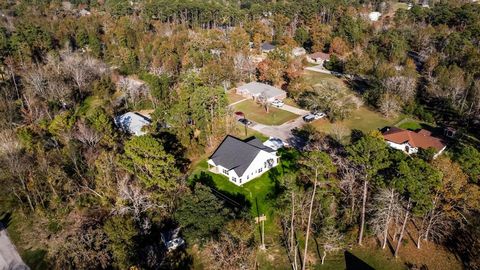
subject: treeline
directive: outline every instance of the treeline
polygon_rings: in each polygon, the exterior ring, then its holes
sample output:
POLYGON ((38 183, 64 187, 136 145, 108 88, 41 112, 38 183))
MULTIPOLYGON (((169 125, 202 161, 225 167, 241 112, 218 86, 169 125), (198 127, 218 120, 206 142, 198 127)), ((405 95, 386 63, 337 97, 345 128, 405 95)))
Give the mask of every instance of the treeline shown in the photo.
POLYGON ((321 264, 329 254, 337 252, 352 243, 365 244, 366 235, 376 236, 382 249, 390 247, 394 257, 398 257, 403 246, 411 240, 419 250, 428 241, 439 243, 458 251, 466 267, 474 269, 478 262, 467 249, 456 249, 463 245, 477 248, 470 237, 471 225, 478 224, 478 198, 480 191, 474 179, 469 178, 458 164, 445 156, 434 159, 424 153, 412 156, 407 156, 401 152, 388 148, 378 132, 367 134, 355 133, 349 145, 342 145, 331 138, 313 131, 308 127, 298 132, 309 139, 305 151, 298 155, 284 155, 288 170, 279 180, 282 191, 276 201, 281 216, 282 240, 287 251, 293 269, 299 269, 309 265, 309 257, 313 255, 309 250, 308 241, 309 237, 314 238, 321 249, 321 264), (292 156, 297 158, 288 161, 292 156))
MULTIPOLYGON (((73 1, 73 9, 64 8, 56 1, 35 1, 3 2, 0 29, 0 128, 0 151, 1 211, 13 211, 18 222, 9 229, 20 234, 19 247, 45 250, 49 268, 146 268, 184 269, 192 263, 190 255, 183 252, 168 254, 164 245, 160 244, 161 234, 181 226, 188 243, 200 243, 202 257, 220 268, 251 265, 256 243, 249 214, 216 197, 209 188, 186 180, 191 158, 199 158, 211 149, 226 134, 234 131, 234 122, 228 109, 225 90, 241 81, 259 80, 286 88, 290 96, 300 101, 326 103, 333 119, 347 118, 355 102, 333 89, 309 89, 300 75, 302 65, 290 56, 291 47, 304 46, 310 52, 322 51, 333 53, 329 68, 352 75, 351 82, 367 101, 385 114, 410 113, 428 121, 456 120, 458 127, 475 127, 480 109, 478 32, 480 19, 478 5, 450 3, 436 6, 429 10, 415 7, 408 11, 400 11, 379 25, 372 25, 364 19, 365 10, 376 9, 389 13, 391 6, 361 1, 223 1, 134 1, 107 1, 103 4, 93 1, 73 1), (153 123, 147 136, 131 138, 115 128, 113 118, 122 112, 154 108, 153 123), (257 66, 252 59, 265 40, 279 46, 279 51, 271 54, 257 66), (144 81, 148 92, 120 82, 136 77, 144 81), (322 94, 326 90, 343 103, 327 104, 322 94), (89 8, 91 15, 82 17, 75 12, 84 7, 89 8), (311 97, 302 96, 306 89, 312 93, 311 97)), ((460 231, 464 248, 471 243, 468 232, 475 236, 476 192, 479 173, 480 154, 474 146, 460 146, 451 159, 431 161, 429 154, 411 159, 386 149, 377 137, 365 135, 346 147, 314 133, 307 156, 294 160, 290 175, 279 180, 281 191, 275 201, 289 216, 292 206, 299 216, 293 222, 295 229, 326 240, 325 245, 333 250, 349 241, 333 242, 361 228, 370 228, 382 236, 394 229, 396 244, 404 224, 419 225, 418 239, 435 240, 441 244, 460 231), (315 181, 323 185, 322 192, 313 191, 315 181), (318 165, 319 174, 312 176, 312 164, 318 165), (312 215, 302 211, 312 205, 312 215), (462 224, 461 231, 453 229, 462 224)), ((464 249, 465 261, 475 268, 479 263, 464 249)), ((291 242, 287 250, 294 256, 291 242)))

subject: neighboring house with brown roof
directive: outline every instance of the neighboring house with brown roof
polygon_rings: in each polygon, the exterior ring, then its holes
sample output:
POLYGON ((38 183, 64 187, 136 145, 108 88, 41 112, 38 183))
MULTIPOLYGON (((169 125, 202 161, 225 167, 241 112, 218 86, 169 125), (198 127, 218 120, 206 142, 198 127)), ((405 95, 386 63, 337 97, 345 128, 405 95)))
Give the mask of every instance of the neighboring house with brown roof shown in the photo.
POLYGON ((318 64, 322 65, 326 62, 328 62, 330 58, 330 54, 325 53, 321 52, 317 52, 312 54, 307 55, 307 61, 314 64, 318 64))
POLYGON ((407 130, 394 127, 390 127, 392 128, 388 128, 382 133, 385 140, 389 146, 395 149, 401 150, 409 154, 417 153, 419 149, 425 149, 432 148, 436 150, 435 158, 439 155, 446 149, 446 145, 441 138, 433 137, 430 131, 423 129, 416 131, 407 130))

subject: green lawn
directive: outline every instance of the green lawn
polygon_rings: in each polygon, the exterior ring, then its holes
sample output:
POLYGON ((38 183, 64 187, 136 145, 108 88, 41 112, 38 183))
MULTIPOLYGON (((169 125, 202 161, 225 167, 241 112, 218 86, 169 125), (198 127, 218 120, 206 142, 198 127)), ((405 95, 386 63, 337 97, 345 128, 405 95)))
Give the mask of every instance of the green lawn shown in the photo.
MULTIPOLYGON (((348 119, 342 121, 338 121, 334 124, 327 119, 318 120, 312 123, 319 131, 331 134, 337 133, 342 129, 342 141, 346 141, 354 129, 367 133, 373 130, 377 130, 386 126, 390 126, 396 123, 401 119, 405 117, 403 116, 391 119, 384 117, 379 113, 366 106, 363 106, 354 111, 352 116, 348 119)), ((348 95, 348 93, 355 94, 347 85, 345 81, 330 74, 326 74, 309 71, 305 71, 304 76, 306 82, 312 86, 326 81, 329 82, 334 83, 344 89, 348 95)))
POLYGON ((294 119, 298 117, 298 115, 287 111, 272 107, 270 107, 268 114, 265 110, 264 107, 256 103, 252 100, 246 100, 239 103, 234 106, 235 111, 239 111, 244 113, 247 119, 251 120, 255 122, 267 125, 280 125, 286 122, 294 119))
POLYGON ((237 122, 235 126, 235 130, 229 135, 232 135, 238 138, 243 139, 245 139, 254 136, 261 140, 263 142, 269 139, 270 138, 264 135, 264 134, 250 128, 247 128, 246 133, 245 130, 245 126, 242 124, 238 122, 237 122))
MULTIPOLYGON (((370 266, 374 269, 381 270, 403 270, 407 268, 401 260, 395 260, 392 256, 388 251, 377 248, 365 247, 356 247, 352 249, 346 249, 354 256, 370 266)), ((314 269, 325 270, 329 270, 346 269, 346 266, 344 253, 343 251, 336 254, 327 255, 324 265, 318 264, 314 269)), ((360 265, 355 269, 362 269, 360 265)))
MULTIPOLYGON (((344 128, 346 132, 345 136, 348 137, 353 129, 361 130, 363 132, 367 133, 373 130, 381 129, 386 126, 391 126, 399 121, 403 116, 397 118, 391 119, 383 117, 381 114, 374 111, 364 106, 361 107, 352 113, 354 114, 348 119, 342 121, 338 121, 334 124, 339 126, 344 128)), ((326 133, 331 134, 335 132, 333 123, 329 122, 328 119, 323 119, 312 123, 318 130, 326 133)))
POLYGON ((278 178, 282 176, 285 171, 294 170, 292 160, 296 160, 298 153, 290 150, 282 152, 279 165, 266 172, 259 177, 252 180, 241 186, 238 186, 230 182, 226 176, 209 172, 206 160, 201 161, 191 173, 190 181, 198 181, 206 183, 230 198, 240 203, 245 202, 250 205, 250 212, 253 218, 264 213, 267 217, 265 224, 265 230, 272 232, 280 230, 274 220, 275 214, 275 208, 272 204, 272 200, 276 197, 275 192, 277 190, 278 178))
POLYGON ((306 83, 313 86, 315 85, 326 81, 335 83, 339 85, 340 86, 347 88, 346 84, 345 83, 342 79, 330 74, 323 73, 305 70, 303 75, 306 83))
POLYGON ((227 92, 227 99, 229 104, 231 104, 235 102, 237 102, 246 98, 240 95, 236 94, 234 90, 231 90, 227 92))
POLYGON ((421 122, 413 121, 410 121, 402 123, 397 127, 404 129, 415 130, 421 129, 422 127, 420 123, 421 122))
POLYGON ((201 174, 206 173, 207 177, 211 177, 212 183, 214 188, 241 204, 241 200, 237 201, 235 198, 243 198, 250 203, 250 212, 253 216, 257 216, 260 214, 265 214, 268 216, 272 216, 273 212, 271 207, 269 207, 269 201, 267 197, 275 187, 275 177, 271 176, 281 172, 281 167, 278 166, 263 174, 259 177, 248 182, 242 186, 238 186, 229 181, 228 178, 222 175, 209 172, 206 161, 201 161, 194 171, 192 179, 201 174))

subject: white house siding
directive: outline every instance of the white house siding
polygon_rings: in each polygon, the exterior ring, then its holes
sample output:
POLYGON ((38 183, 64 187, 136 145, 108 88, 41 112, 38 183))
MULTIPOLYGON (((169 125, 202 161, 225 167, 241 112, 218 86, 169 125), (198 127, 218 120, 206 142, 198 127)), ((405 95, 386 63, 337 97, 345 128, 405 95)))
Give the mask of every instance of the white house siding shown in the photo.
POLYGON ((265 151, 260 151, 253 161, 241 177, 240 176, 241 181, 234 182, 235 184, 240 185, 244 184, 256 178, 272 168, 278 165, 278 160, 279 158, 274 154, 276 153, 269 153, 265 151), (270 159, 273 159, 273 165, 269 168, 268 163, 265 167, 265 162, 270 159))
POLYGON ((418 152, 418 148, 413 147, 408 144, 409 143, 398 144, 393 142, 387 141, 387 144, 392 148, 406 152, 409 154, 413 154, 418 152), (408 150, 407 152, 407 148, 408 146, 408 150))
POLYGON ((209 160, 208 164, 214 167, 214 172, 226 176, 229 180, 229 181, 239 186, 248 182, 258 177, 272 168, 278 165, 279 157, 276 156, 275 153, 269 153, 265 151, 260 151, 244 173, 240 178, 233 169, 225 172, 226 168, 225 168, 220 165, 216 165, 213 161, 209 160), (264 164, 270 159, 273 159, 273 165, 269 166, 264 164))

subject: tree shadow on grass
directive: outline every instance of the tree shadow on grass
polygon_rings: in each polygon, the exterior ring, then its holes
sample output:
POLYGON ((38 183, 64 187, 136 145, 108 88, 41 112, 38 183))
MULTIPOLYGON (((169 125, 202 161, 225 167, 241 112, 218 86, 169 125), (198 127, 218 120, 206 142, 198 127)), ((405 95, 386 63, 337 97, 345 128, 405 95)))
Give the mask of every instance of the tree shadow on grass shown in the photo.
POLYGON ((9 212, 4 212, 0 214, 0 231, 4 229, 7 229, 11 222, 12 218, 12 214, 9 212))
POLYGON ((251 204, 244 194, 239 193, 235 193, 228 191, 224 190, 220 190, 217 186, 212 176, 205 172, 201 172, 201 173, 194 176, 191 183, 193 185, 197 182, 209 187, 214 195, 225 203, 226 207, 227 206, 237 214, 240 214, 240 212, 247 212, 251 208, 251 204))
POLYGON ((268 171, 268 176, 269 178, 273 183, 274 184, 272 189, 267 192, 266 197, 265 195, 266 200, 275 200, 279 195, 283 193, 285 189, 282 185, 281 177, 283 174, 278 167, 275 167, 268 171))
POLYGON ((22 258, 27 265, 33 270, 43 270, 50 269, 48 264, 46 260, 47 250, 37 249, 34 250, 30 249, 25 251, 24 251, 22 255, 22 258))
POLYGON ((346 268, 346 270, 375 270, 375 269, 365 262, 350 252, 346 250, 344 253, 346 268))

